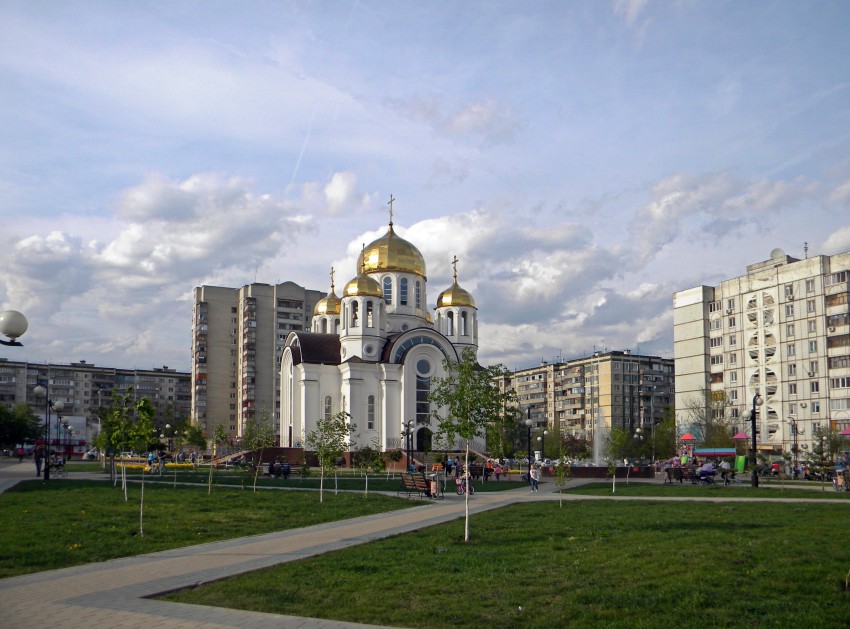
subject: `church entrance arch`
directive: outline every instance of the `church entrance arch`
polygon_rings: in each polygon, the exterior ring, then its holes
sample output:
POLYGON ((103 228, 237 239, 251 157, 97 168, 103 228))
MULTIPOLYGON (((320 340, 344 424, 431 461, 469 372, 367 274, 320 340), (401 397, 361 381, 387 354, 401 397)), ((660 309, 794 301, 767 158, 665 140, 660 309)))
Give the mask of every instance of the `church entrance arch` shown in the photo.
POLYGON ((419 452, 430 452, 432 449, 432 442, 433 434, 431 430, 427 428, 420 429, 416 436, 416 450, 419 452))

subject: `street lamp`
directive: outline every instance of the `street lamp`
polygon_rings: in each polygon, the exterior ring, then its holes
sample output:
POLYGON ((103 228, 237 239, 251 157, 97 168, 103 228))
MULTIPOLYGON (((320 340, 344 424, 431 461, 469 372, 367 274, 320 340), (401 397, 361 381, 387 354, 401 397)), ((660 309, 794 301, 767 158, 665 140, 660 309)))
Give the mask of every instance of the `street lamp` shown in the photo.
MULTIPOLYGON (((643 433, 642 428, 638 427, 635 430, 633 437, 638 443, 638 449, 640 450, 644 437, 643 433)), ((639 454, 643 454, 639 452, 639 454)))
POLYGON ((798 427, 796 418, 792 416, 789 416, 789 423, 791 424, 792 442, 792 446, 791 450, 793 455, 793 460, 792 477, 796 480, 798 476, 798 453, 799 449, 798 442, 798 435, 804 434, 804 431, 798 427))
POLYGON ((22 343, 16 340, 28 330, 28 322, 25 316, 19 312, 14 310, 0 311, 0 334, 9 338, 10 340, 4 340, 0 337, 0 344, 8 346, 22 346, 22 343))
POLYGON ((762 405, 764 401, 760 394, 757 392, 753 398, 751 415, 750 418, 751 423, 752 443, 751 466, 752 464, 751 483, 752 487, 757 488, 758 486, 757 459, 757 408, 762 405))
POLYGON ((532 427, 533 423, 531 419, 531 406, 527 410, 527 418, 525 422, 527 429, 527 445, 528 451, 527 455, 528 469, 528 480, 530 484, 530 475, 532 462, 531 441, 531 435, 532 427))
POLYGON ((404 434, 406 442, 406 451, 407 467, 409 472, 411 471, 413 451, 414 420, 409 420, 405 426, 404 434))
POLYGON ((548 433, 548 431, 544 430, 541 437, 536 438, 540 444, 541 452, 541 459, 545 459, 545 437, 548 433))
POLYGON ((50 457, 50 438, 51 432, 50 411, 54 410, 59 414, 64 407, 63 402, 50 400, 48 388, 39 384, 33 389, 33 393, 39 397, 44 396, 45 400, 45 436, 44 469, 44 480, 49 481, 50 457))

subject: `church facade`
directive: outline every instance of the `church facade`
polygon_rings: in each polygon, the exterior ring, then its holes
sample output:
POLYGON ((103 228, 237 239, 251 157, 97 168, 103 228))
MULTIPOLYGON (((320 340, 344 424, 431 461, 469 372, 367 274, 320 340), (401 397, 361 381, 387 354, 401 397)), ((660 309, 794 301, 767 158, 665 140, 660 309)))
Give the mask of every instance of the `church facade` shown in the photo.
POLYGON ((308 434, 315 429, 318 420, 345 411, 356 426, 351 441, 352 449, 358 445, 377 446, 383 451, 405 447, 405 431, 410 436, 413 450, 430 450, 436 428, 428 399, 435 379, 445 377, 444 361, 458 362, 466 349, 478 352, 478 312, 471 294, 458 285, 456 259, 453 284, 438 295, 433 317, 428 307, 426 264, 418 248, 395 233, 391 216, 386 234, 364 247, 357 261, 356 275, 343 288, 341 296, 336 295, 332 269, 330 293, 315 305, 310 332, 294 331, 287 336, 280 363, 280 446, 304 448, 308 434))

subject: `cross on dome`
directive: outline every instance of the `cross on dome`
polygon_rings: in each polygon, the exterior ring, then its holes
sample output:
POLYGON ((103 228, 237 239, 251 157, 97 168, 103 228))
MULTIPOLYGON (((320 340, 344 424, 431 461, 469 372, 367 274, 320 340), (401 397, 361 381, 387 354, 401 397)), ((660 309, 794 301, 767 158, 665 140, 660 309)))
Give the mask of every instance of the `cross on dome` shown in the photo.
POLYGON ((392 226, 393 224, 393 204, 396 199, 394 198, 392 194, 391 193, 390 198, 388 205, 390 206, 389 215, 389 225, 392 226))

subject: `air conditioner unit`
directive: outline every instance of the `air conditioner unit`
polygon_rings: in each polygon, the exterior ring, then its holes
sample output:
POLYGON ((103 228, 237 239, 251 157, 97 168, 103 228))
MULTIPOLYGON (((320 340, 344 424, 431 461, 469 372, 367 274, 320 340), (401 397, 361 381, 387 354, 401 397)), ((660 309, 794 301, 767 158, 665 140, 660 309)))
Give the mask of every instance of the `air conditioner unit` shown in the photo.
POLYGON ((734 309, 730 308, 727 308, 725 313, 730 315, 734 313, 734 309))
POLYGON ((835 332, 835 327, 833 326, 831 326, 828 328, 829 332, 835 332))
POLYGON ((808 377, 810 377, 810 378, 815 376, 815 373, 810 371, 808 372, 807 373, 808 377))

